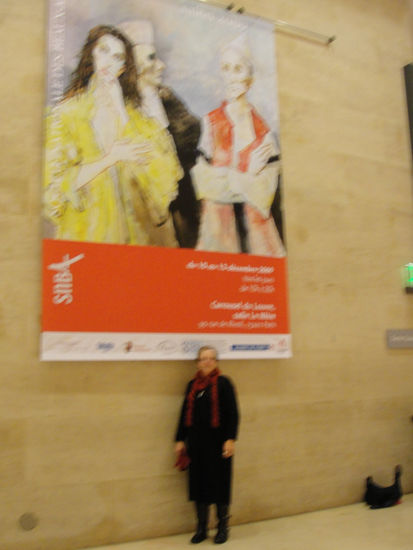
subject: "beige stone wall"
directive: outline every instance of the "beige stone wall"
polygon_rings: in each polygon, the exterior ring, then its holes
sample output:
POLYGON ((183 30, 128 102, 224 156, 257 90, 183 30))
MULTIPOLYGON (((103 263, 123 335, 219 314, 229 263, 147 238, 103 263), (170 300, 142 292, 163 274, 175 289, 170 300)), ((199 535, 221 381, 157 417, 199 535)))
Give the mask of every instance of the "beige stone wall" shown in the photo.
MULTIPOLYGON (((225 362, 223 369, 236 381, 243 416, 235 466, 233 523, 245 522, 356 502, 362 499, 364 478, 372 472, 382 484, 390 482, 393 465, 404 464, 403 486, 406 492, 413 491, 413 350, 387 350, 385 342, 386 328, 413 328, 413 296, 404 295, 398 268, 413 258, 413 225, 411 163, 401 66, 413 61, 412 32, 408 0, 246 0, 243 4, 248 11, 337 36, 337 40, 329 47, 277 33, 279 88, 285 181, 284 185, 294 357, 290 360, 225 362)), ((1 0, 0 5, 0 74, 1 136, 0 159, 0 546, 2 550, 62 550, 179 532, 193 528, 192 509, 185 497, 185 476, 173 470, 172 438, 183 388, 192 371, 191 365, 174 363, 52 364, 38 362, 40 279, 40 201, 45 52, 45 2, 41 0, 1 0), (35 517, 36 528, 25 532, 18 521, 27 512, 35 517)))

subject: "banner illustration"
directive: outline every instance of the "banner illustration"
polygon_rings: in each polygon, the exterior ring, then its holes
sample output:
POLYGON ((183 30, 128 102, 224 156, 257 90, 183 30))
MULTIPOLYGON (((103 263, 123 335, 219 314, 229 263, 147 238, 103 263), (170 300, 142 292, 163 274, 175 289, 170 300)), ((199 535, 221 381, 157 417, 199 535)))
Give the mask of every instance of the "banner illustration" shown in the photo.
POLYGON ((223 358, 271 358, 291 356, 291 337, 289 328, 286 250, 284 239, 281 198, 281 165, 273 29, 271 24, 190 0, 105 1, 84 3, 80 0, 49 0, 49 49, 43 196, 43 310, 41 356, 43 360, 112 360, 193 358, 198 345, 214 343, 223 358))

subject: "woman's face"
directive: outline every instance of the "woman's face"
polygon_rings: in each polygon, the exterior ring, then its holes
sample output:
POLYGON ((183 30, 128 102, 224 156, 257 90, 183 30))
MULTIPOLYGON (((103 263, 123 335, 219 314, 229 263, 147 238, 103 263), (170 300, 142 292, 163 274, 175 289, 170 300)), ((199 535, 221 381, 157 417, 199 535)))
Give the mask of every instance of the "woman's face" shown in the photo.
POLYGON ((100 37, 92 52, 94 72, 105 79, 110 80, 116 79, 121 75, 124 70, 125 62, 125 48, 123 42, 117 38, 109 34, 100 37))
POLYGON ((197 360, 197 367, 203 376, 208 376, 217 366, 216 352, 212 349, 205 349, 207 350, 202 350, 197 360))
POLYGON ((221 60, 221 73, 224 81, 226 100, 232 101, 247 93, 252 81, 248 65, 239 53, 235 50, 228 49, 223 54, 221 60))

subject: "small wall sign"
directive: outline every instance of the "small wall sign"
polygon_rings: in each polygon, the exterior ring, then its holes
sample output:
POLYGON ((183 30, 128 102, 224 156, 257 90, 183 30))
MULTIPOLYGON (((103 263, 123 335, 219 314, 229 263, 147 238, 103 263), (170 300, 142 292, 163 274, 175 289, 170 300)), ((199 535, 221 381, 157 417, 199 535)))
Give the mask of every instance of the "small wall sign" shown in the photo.
POLYGON ((386 330, 387 348, 413 348, 413 329, 395 330, 386 330))

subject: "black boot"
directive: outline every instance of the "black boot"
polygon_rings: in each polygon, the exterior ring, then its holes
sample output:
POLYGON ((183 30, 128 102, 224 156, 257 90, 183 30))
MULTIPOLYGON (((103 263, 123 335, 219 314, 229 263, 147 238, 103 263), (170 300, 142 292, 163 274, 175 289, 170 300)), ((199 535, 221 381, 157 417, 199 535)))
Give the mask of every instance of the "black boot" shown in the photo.
POLYGON ((198 523, 196 532, 191 539, 191 544, 197 544, 201 542, 207 538, 207 531, 208 517, 209 505, 206 503, 196 502, 196 510, 198 523))
POLYGON ((218 528, 218 530, 214 539, 214 544, 221 544, 226 542, 229 535, 228 530, 229 510, 229 506, 226 504, 217 504, 218 528))

